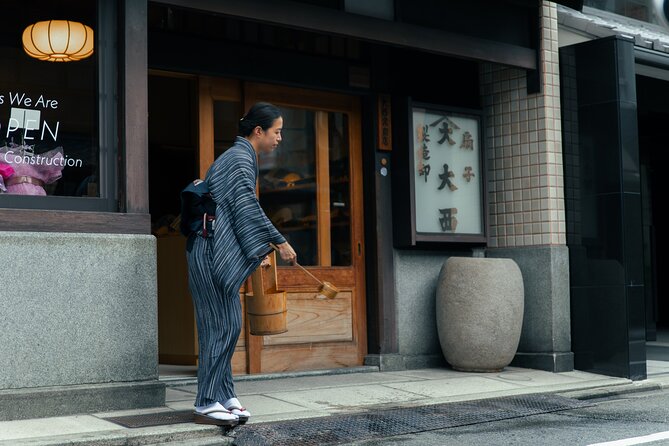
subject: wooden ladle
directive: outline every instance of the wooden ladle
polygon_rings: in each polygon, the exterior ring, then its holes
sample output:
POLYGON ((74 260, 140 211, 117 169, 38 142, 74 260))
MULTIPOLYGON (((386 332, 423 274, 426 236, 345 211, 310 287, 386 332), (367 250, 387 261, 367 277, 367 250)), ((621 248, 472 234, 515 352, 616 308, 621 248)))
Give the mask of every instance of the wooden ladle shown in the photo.
MULTIPOLYGON (((294 264, 304 271, 308 275, 321 284, 319 291, 319 295, 321 295, 329 299, 333 299, 338 295, 339 289, 331 283, 326 281, 322 281, 315 276, 305 268, 298 263, 296 261, 294 264)), ((279 248, 274 244, 270 242, 270 245, 275 251, 280 252, 279 248)))

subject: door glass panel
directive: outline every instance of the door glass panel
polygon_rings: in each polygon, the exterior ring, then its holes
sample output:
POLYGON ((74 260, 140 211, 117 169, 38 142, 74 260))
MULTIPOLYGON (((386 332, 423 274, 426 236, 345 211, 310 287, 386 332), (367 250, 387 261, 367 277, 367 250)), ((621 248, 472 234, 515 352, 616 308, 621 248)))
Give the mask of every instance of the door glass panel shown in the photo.
POLYGON ((318 236, 317 201, 315 112, 301 109, 281 107, 284 123, 281 144, 270 154, 262 154, 259 158, 259 167, 260 203, 270 219, 297 252, 300 265, 318 265, 318 236))
POLYGON ((342 113, 329 113, 328 120, 329 133, 328 137, 329 145, 329 166, 331 234, 331 265, 336 266, 348 266, 352 265, 351 248, 351 222, 350 166, 348 127, 348 116, 342 113))
POLYGON ((235 137, 238 133, 238 124, 239 120, 243 115, 240 102, 234 101, 227 101, 215 100, 213 104, 214 106, 214 156, 217 157, 233 145, 235 137))
POLYGON ((149 112, 148 129, 149 146, 148 151, 149 161, 148 165, 149 177, 149 210, 152 222, 152 233, 158 237, 180 235, 174 222, 180 212, 180 192, 197 174, 197 123, 196 108, 193 107, 195 86, 192 80, 181 78, 149 75, 148 80, 148 108, 149 112))

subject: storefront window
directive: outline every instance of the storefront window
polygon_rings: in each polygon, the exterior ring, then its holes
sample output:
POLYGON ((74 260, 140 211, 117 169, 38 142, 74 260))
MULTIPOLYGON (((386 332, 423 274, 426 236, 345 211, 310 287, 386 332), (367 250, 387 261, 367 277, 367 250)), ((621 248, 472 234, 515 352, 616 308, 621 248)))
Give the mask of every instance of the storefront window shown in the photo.
POLYGON ((109 194, 106 165, 109 161, 100 147, 99 129, 101 101, 98 94, 99 70, 98 2, 94 0, 74 0, 66 2, 51 2, 32 0, 4 1, 0 21, 0 62, 3 67, 0 71, 0 201, 0 207, 15 207, 19 196, 76 197, 99 198, 109 194))

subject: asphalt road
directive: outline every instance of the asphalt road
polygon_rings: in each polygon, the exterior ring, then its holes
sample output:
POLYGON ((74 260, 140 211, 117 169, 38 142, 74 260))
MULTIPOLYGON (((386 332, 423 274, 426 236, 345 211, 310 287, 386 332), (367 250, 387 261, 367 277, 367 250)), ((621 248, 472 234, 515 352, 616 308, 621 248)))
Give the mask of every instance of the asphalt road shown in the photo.
POLYGON ((618 441, 608 446, 649 445, 669 445, 669 391, 658 391, 650 393, 629 394, 603 400, 592 400, 594 406, 558 412, 452 428, 434 430, 404 435, 352 442, 347 444, 358 446, 393 445, 401 446, 496 445, 505 445, 576 446, 618 441))

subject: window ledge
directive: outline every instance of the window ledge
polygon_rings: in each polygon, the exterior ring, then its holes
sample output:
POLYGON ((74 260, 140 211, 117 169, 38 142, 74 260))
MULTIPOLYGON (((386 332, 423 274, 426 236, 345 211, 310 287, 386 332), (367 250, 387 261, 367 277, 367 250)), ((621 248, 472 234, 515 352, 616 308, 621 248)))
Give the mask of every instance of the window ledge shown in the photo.
POLYGON ((145 234, 151 234, 151 223, 150 214, 136 213, 123 213, 76 211, 17 209, 0 209, 0 231, 58 232, 81 233, 145 234))

